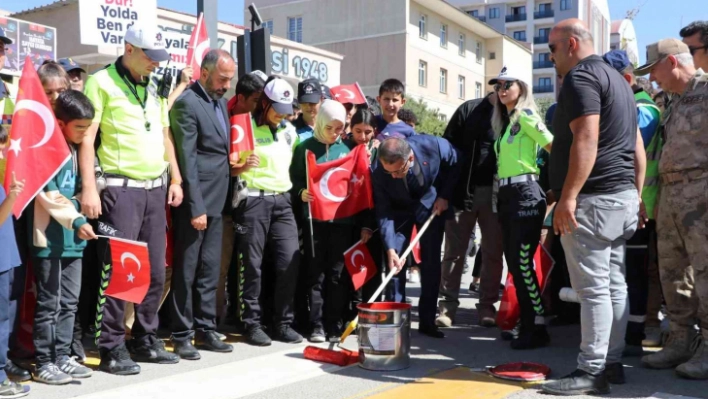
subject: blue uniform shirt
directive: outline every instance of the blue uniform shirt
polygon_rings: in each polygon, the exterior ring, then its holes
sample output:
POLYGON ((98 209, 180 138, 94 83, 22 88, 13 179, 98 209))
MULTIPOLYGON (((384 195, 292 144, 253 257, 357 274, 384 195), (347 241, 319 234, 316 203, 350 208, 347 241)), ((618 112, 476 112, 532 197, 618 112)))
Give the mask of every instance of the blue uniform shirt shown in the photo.
MULTIPOLYGON (((12 216, 9 216, 5 222, 0 225, 0 273, 5 272, 21 264, 20 256, 18 251, 14 229, 12 216)), ((6 194, 1 184, 0 186, 0 204, 6 199, 6 194)))
POLYGON ((382 116, 377 116, 377 124, 378 134, 376 138, 381 141, 391 137, 408 138, 416 134, 415 130, 410 126, 403 121, 399 121, 395 123, 389 123, 384 120, 382 116))
POLYGON ((644 142, 644 146, 645 150, 649 145, 655 133, 659 123, 659 118, 656 118, 648 107, 637 107, 638 123, 639 128, 644 142))

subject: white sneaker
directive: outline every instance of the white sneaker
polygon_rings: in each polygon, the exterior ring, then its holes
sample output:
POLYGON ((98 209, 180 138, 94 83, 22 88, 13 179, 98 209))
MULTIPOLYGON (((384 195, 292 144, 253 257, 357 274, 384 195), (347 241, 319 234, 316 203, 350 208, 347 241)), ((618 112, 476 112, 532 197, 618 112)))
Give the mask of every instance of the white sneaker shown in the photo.
POLYGON ((55 364, 49 363, 34 371, 32 378, 36 381, 51 385, 62 385, 67 384, 73 381, 73 378, 69 375, 61 371, 55 364))
POLYGON ((420 277, 420 273, 418 272, 411 272, 408 277, 408 281, 409 283, 418 284, 421 282, 420 277))

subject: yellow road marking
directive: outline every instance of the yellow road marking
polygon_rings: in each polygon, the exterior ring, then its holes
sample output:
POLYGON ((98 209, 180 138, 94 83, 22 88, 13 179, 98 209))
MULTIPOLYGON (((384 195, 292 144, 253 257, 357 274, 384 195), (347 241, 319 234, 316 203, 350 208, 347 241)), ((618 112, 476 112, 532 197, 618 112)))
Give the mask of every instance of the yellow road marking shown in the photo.
POLYGON ((438 373, 414 382, 368 397, 372 399, 427 399, 431 398, 462 399, 499 399, 504 398, 513 393, 524 389, 523 385, 519 383, 497 379, 482 373, 474 372, 464 366, 438 373))

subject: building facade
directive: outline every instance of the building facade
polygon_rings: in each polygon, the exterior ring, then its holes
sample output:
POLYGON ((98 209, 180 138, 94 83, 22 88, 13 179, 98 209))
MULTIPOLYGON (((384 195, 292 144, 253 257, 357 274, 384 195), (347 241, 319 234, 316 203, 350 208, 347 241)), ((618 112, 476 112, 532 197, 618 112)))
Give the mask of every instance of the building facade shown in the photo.
MULTIPOLYGON (((70 57, 89 73, 95 71, 116 60, 123 52, 123 45, 105 46, 81 45, 79 0, 63 0, 41 7, 12 14, 13 17, 37 23, 50 25, 57 28, 57 53, 59 58, 70 57)), ((331 86, 339 85, 342 59, 342 55, 320 48, 309 46, 272 35, 271 39, 272 73, 281 76, 295 85, 301 80, 311 77, 316 77, 331 86)), ((175 76, 187 63, 187 48, 192 30, 196 24, 197 19, 196 15, 161 8, 157 8, 157 24, 164 32, 165 41, 172 58, 169 64, 164 62, 156 72, 159 76, 169 67, 175 76)), ((244 27, 219 21, 218 27, 220 48, 229 52, 237 60, 237 38, 243 34, 244 27)), ((232 84, 232 91, 226 94, 231 95, 235 88, 232 84)), ((225 6, 223 12, 230 12, 225 6)))
POLYGON ((637 37, 632 20, 628 19, 622 19, 624 20, 613 21, 611 27, 611 34, 610 49, 613 50, 618 49, 626 51, 630 60, 635 66, 635 67, 639 65, 639 49, 637 37))
POLYGON ((254 0, 265 25, 276 35, 343 55, 341 83, 358 82, 367 95, 376 96, 381 82, 388 78, 397 78, 404 82, 407 96, 425 101, 429 107, 439 109, 441 115, 449 118, 461 103, 467 100, 481 97, 491 90, 488 80, 497 75, 505 64, 523 65, 520 71, 530 83, 532 75, 531 50, 519 42, 495 30, 444 1, 435 0, 254 0))
POLYGON ((555 72, 548 47, 548 40, 551 28, 559 21, 570 18, 577 18, 586 22, 595 40, 595 52, 601 55, 610 49, 610 15, 607 0, 446 0, 450 3, 497 30, 519 41, 527 43, 533 48, 533 78, 534 92, 537 98, 555 97, 555 72))

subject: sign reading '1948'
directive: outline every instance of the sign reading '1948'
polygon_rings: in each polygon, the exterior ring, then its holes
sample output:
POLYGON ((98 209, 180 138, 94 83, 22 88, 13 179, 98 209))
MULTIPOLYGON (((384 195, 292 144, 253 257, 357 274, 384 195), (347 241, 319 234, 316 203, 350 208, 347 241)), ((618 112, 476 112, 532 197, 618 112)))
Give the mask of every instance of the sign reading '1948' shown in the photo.
POLYGON ((136 24, 144 26, 157 25, 157 7, 156 0, 80 0, 79 5, 80 13, 81 43, 85 45, 96 45, 100 46, 111 45, 122 46, 125 33, 132 25, 136 24))
POLYGON ((272 50, 272 72, 286 75, 290 74, 289 66, 292 66, 294 74, 297 78, 301 79, 316 78, 325 84, 328 80, 328 69, 327 65, 316 60, 312 60, 306 57, 296 56, 292 58, 292 63, 289 62, 290 55, 288 49, 285 48, 280 51, 272 50))

